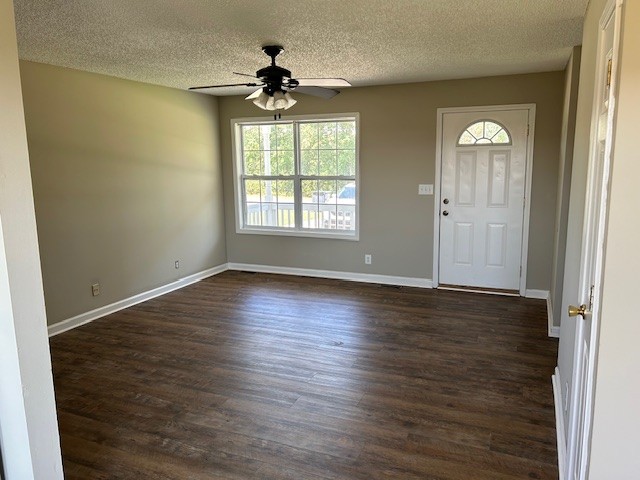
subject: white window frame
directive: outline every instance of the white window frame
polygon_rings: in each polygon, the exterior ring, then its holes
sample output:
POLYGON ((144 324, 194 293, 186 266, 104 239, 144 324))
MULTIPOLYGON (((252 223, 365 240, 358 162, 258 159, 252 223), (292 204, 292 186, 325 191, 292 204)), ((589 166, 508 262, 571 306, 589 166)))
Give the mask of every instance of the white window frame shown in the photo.
MULTIPOLYGON (((272 116, 266 117, 250 117, 231 119, 231 131, 235 218, 236 224, 236 233, 241 234, 286 236, 299 237, 324 238, 358 241, 360 230, 360 177, 359 158, 360 142, 359 113, 342 113, 338 114, 303 115, 291 116, 287 115, 287 119, 275 120, 272 116), (355 149, 355 181, 356 185, 355 226, 353 233, 347 233, 343 230, 289 228, 285 229, 278 227, 244 225, 243 187, 242 183, 243 167, 242 146, 240 142, 240 129, 243 124, 271 124, 312 121, 343 121, 350 120, 355 121, 356 144, 355 149)), ((297 210, 301 209, 302 201, 298 192, 299 188, 296 185, 295 204, 297 210)), ((296 141, 296 152, 294 156, 296 163, 300 161, 299 148, 296 141)), ((297 179, 304 179, 304 176, 296 175, 297 179)), ((326 177, 330 180, 335 177, 326 177)))

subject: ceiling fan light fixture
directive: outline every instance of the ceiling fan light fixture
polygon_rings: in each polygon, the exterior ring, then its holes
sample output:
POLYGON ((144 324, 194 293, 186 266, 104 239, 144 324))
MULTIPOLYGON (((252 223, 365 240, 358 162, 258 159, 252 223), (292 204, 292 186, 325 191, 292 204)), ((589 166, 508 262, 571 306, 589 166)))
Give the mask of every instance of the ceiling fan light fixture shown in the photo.
POLYGON ((254 99, 253 102, 255 105, 262 109, 267 110, 267 104, 269 100, 271 98, 264 90, 262 91, 261 91, 257 98, 254 99))
POLYGON ((266 110, 272 111, 276 110, 275 104, 275 100, 273 96, 268 96, 268 98, 266 104, 266 110))
POLYGON ((281 91, 277 91, 273 93, 274 103, 274 108, 277 110, 286 109, 288 105, 289 101, 285 98, 285 94, 281 91))
POLYGON ((284 98, 286 101, 286 106, 283 108, 286 110, 288 109, 297 103, 297 100, 294 99, 289 92, 287 92, 284 94, 284 98))

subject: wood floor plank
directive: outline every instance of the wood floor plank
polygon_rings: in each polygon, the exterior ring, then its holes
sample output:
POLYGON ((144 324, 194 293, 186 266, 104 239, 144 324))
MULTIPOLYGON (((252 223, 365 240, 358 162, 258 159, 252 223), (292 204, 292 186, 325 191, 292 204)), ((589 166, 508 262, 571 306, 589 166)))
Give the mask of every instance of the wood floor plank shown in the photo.
POLYGON ((550 379, 556 362, 557 341, 548 338, 545 301, 469 293, 363 284, 341 281, 237 272, 227 272, 95 321, 50 339, 66 479, 298 479, 321 480, 346 479, 557 479, 553 401, 550 379))

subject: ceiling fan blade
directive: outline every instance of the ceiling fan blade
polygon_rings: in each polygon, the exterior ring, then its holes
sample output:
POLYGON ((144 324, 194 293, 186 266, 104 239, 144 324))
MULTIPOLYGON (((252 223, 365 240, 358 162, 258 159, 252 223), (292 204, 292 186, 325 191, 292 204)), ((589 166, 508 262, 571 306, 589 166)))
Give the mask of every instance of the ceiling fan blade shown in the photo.
POLYGON ((253 83, 243 83, 239 84, 231 84, 215 85, 207 86, 189 87, 188 90, 194 90, 205 89, 216 88, 235 87, 242 86, 251 87, 255 87, 260 85, 261 84, 253 83))
POLYGON ((351 86, 350 82, 342 78, 296 78, 300 86, 308 86, 331 87, 335 88, 338 87, 347 87, 351 86))
POLYGON ((320 97, 326 99, 330 99, 337 95, 340 92, 336 90, 317 86, 298 86, 292 91, 296 93, 300 93, 313 96, 320 97))
POLYGON ((236 72, 231 72, 236 75, 244 76, 252 78, 259 78, 254 75, 242 73, 236 72))
POLYGON ((264 89, 260 88, 259 89, 255 91, 246 97, 245 96, 245 100, 248 100, 257 98, 263 90, 264 89))

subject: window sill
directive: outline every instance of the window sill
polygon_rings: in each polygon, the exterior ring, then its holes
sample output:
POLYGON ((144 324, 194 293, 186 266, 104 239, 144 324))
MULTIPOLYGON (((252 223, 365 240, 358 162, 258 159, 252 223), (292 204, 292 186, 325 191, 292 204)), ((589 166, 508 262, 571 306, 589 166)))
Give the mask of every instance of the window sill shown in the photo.
POLYGON ((237 228, 236 233, 241 234, 258 235, 281 236, 309 238, 317 238, 338 240, 359 241, 359 233, 355 232, 351 234, 339 233, 335 231, 328 232, 315 230, 306 231, 294 230, 282 230, 262 228, 237 228))

